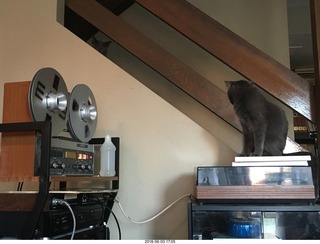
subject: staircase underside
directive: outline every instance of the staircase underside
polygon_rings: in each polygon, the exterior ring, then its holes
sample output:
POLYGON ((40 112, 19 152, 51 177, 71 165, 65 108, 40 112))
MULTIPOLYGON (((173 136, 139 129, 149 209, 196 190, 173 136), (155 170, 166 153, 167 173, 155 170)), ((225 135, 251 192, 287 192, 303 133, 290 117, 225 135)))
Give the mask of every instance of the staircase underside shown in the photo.
MULTIPOLYGON (((212 19, 184 0, 177 0, 173 1, 165 0, 160 1, 154 0, 137 0, 136 2, 151 12, 176 30, 246 78, 252 80, 264 90, 309 120, 314 120, 314 113, 309 84, 305 80, 282 65, 212 19), (176 14, 180 12, 185 14, 176 14)), ((73 0, 66 0, 66 9, 65 26, 85 41, 98 31, 102 32, 146 65, 192 97, 201 104, 235 128, 241 131, 240 125, 226 94, 211 82, 182 62, 148 38, 118 16, 120 11, 114 12, 115 7, 107 7, 108 0, 100 1, 88 0, 84 2, 73 0), (104 2, 102 7, 101 2, 104 2)), ((127 6, 131 6, 132 1, 122 1, 127 6)), ((296 148, 302 149, 296 144, 296 148)))

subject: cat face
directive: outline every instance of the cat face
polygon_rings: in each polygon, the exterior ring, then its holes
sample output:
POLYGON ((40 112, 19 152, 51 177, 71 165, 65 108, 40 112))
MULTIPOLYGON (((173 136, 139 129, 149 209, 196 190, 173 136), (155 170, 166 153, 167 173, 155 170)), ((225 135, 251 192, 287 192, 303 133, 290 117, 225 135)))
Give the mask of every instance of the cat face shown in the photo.
POLYGON ((239 80, 237 81, 225 81, 225 83, 228 89, 228 92, 227 92, 229 100, 230 100, 231 104, 234 104, 235 96, 241 92, 241 90, 245 90, 253 87, 253 82, 244 80, 239 80))
POLYGON ((99 52, 103 54, 105 56, 107 56, 108 50, 111 43, 111 41, 103 41, 99 40, 93 36, 92 38, 91 45, 94 48, 99 52))

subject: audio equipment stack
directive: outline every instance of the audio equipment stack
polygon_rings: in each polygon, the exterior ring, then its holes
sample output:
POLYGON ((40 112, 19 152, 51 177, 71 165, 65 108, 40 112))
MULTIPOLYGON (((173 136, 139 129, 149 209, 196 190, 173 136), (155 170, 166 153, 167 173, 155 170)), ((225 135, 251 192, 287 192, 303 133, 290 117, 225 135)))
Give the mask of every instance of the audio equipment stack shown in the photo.
POLYGON ((76 84, 70 93, 62 77, 54 68, 42 68, 36 72, 31 81, 9 82, 4 84, 3 109, 3 124, 12 125, 20 129, 13 132, 1 132, 0 181, 19 182, 18 189, 22 182, 39 182, 39 191, 34 193, 24 192, 17 193, 13 191, 3 194, 0 199, 4 203, 0 207, 0 217, 4 220, 0 227, 0 237, 34 238, 39 239, 46 237, 53 239, 68 239, 73 232, 75 239, 109 239, 109 229, 103 224, 109 220, 110 212, 104 210, 112 208, 118 187, 118 178, 105 179, 112 189, 93 188, 73 187, 80 182, 92 183, 97 181, 104 182, 103 177, 92 177, 94 173, 95 145, 99 145, 102 138, 93 138, 96 129, 98 115, 96 101, 92 92, 86 84, 76 84), (40 158, 41 153, 42 139, 47 137, 36 131, 21 131, 26 124, 33 125, 44 121, 50 121, 51 126, 50 151, 50 162, 42 162, 40 158), (47 174, 43 177, 43 172, 38 169, 43 163, 49 166, 49 176, 57 176, 50 179, 47 174), (53 198, 64 199, 65 205, 59 207, 53 204, 53 198), (67 182, 72 182, 72 188, 65 189, 67 182), (49 191, 49 181, 53 182, 53 190, 49 191), (77 221, 73 221, 72 214, 77 221), (76 231, 72 230, 76 225, 76 231), (70 205, 69 211, 66 206, 70 205))

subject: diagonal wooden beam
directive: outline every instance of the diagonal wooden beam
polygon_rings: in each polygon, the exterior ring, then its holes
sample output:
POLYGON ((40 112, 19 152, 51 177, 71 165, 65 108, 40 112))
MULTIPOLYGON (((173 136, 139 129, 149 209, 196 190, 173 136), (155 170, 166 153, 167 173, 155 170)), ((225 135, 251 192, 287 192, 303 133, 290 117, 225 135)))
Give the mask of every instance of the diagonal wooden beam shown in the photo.
POLYGON ((292 72, 286 67, 273 59, 219 23, 208 16, 191 4, 184 0, 137 0, 136 2, 148 10, 191 40, 233 69, 254 82, 263 89, 299 113, 310 120, 314 120, 309 92, 309 85, 304 79, 292 72))
POLYGON ((150 67, 183 90, 218 116, 237 129, 241 131, 241 127, 225 92, 224 92, 179 60, 156 44, 151 40, 138 31, 126 22, 109 11, 94 0, 81 1, 75 0, 66 0, 66 6, 81 16, 109 37, 150 67))

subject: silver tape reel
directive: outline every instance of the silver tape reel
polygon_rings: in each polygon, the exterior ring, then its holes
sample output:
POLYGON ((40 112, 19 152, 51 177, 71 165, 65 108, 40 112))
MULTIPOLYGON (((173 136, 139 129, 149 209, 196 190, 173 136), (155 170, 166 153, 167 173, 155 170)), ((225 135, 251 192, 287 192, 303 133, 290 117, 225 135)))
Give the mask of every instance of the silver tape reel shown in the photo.
POLYGON ((38 71, 33 78, 29 90, 28 98, 29 102, 29 107, 34 121, 52 121, 52 130, 51 134, 54 136, 57 135, 64 130, 67 123, 68 115, 67 102, 68 104, 68 92, 67 87, 62 77, 55 69, 51 68, 43 68, 38 71))
POLYGON ((95 99, 89 87, 83 84, 77 84, 73 89, 70 95, 69 103, 68 107, 69 113, 69 119, 67 124, 70 134, 76 139, 83 142, 88 142, 93 136, 95 132, 97 124, 97 107, 95 99))

